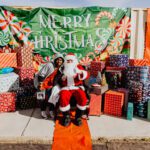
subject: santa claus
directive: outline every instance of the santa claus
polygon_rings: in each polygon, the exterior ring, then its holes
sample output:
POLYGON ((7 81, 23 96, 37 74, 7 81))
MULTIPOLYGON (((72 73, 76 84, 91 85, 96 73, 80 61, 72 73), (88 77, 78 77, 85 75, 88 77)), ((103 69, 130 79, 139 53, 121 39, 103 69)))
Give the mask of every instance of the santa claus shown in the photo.
POLYGON ((70 107, 70 100, 72 96, 74 96, 77 102, 77 108, 75 117, 75 121, 76 125, 80 126, 82 123, 82 122, 81 118, 82 114, 86 108, 87 98, 84 89, 83 84, 83 80, 85 80, 88 76, 88 75, 87 71, 84 70, 82 66, 78 64, 78 61, 76 57, 73 53, 70 53, 66 55, 64 62, 64 68, 62 76, 60 80, 61 91, 60 92, 60 110, 62 111, 63 115, 63 120, 62 124, 65 126, 67 126, 69 125, 71 121, 69 113, 70 107))

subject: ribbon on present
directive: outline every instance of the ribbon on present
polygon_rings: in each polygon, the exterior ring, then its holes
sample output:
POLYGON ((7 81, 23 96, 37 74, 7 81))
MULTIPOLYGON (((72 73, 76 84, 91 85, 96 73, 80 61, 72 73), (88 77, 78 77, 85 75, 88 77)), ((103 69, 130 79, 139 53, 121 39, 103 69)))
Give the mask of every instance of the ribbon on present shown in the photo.
POLYGON ((125 67, 129 65, 129 60, 128 55, 122 54, 117 54, 115 55, 110 55, 109 62, 110 62, 110 66, 113 67, 125 67))

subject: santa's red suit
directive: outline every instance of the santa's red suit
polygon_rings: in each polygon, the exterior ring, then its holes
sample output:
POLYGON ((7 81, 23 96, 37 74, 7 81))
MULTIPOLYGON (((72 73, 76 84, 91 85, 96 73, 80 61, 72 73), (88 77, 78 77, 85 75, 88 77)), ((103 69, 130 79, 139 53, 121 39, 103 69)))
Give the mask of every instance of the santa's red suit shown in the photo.
MULTIPOLYGON (((89 77, 88 76, 87 70, 86 72, 81 65, 77 65, 74 69, 75 72, 73 76, 67 76, 67 74, 63 80, 63 75, 60 81, 61 90, 60 93, 60 110, 63 112, 70 110, 70 100, 72 96, 72 94, 75 98, 77 102, 77 108, 80 110, 85 110, 86 108, 87 98, 84 89, 83 84, 83 80, 84 80, 89 77)), ((65 57, 65 61, 72 59, 74 62, 76 58, 73 56, 69 56, 69 55, 65 57)))

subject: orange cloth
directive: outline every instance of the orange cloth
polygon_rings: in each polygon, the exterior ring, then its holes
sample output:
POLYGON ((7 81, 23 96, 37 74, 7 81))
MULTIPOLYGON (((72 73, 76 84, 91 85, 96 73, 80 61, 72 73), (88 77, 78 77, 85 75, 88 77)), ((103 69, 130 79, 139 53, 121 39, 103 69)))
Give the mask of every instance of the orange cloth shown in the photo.
POLYGON ((150 65, 150 9, 148 9, 147 14, 147 22, 146 35, 146 47, 144 55, 144 58, 148 60, 148 65, 150 65))
POLYGON ((50 88, 54 87, 53 86, 53 82, 58 70, 59 69, 55 69, 53 73, 48 76, 42 83, 40 89, 40 90, 44 90, 50 88))
POLYGON ((59 118, 59 120, 56 120, 56 122, 53 141, 52 148, 52 150, 92 150, 92 146, 91 137, 88 126, 87 121, 88 120, 82 120, 83 123, 81 127, 77 126, 73 123, 72 122, 75 120, 72 118, 73 119, 70 125, 67 127, 62 126, 60 123, 60 120, 63 118, 59 118))

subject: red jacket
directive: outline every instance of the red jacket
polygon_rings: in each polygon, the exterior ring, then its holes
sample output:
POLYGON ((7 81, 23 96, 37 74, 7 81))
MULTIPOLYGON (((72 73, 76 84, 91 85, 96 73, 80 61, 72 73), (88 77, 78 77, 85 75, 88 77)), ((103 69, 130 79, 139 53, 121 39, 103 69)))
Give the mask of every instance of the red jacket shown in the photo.
POLYGON ((63 81, 62 77, 60 81, 60 86, 63 87, 67 87, 78 86, 82 86, 83 84, 83 80, 87 79, 89 75, 88 76, 88 72, 84 70, 84 68, 80 65, 77 66, 80 71, 82 71, 82 73, 81 74, 77 73, 74 77, 69 79, 70 78, 67 78, 63 81))

